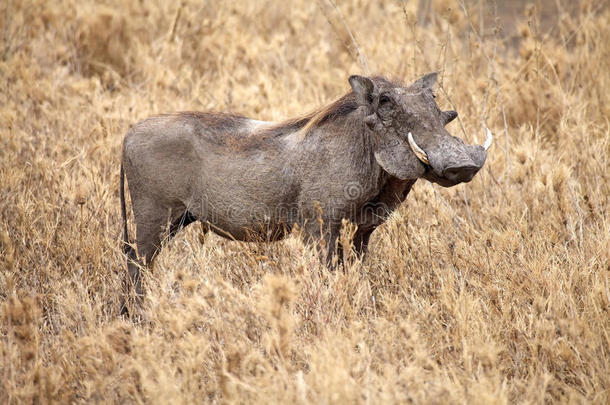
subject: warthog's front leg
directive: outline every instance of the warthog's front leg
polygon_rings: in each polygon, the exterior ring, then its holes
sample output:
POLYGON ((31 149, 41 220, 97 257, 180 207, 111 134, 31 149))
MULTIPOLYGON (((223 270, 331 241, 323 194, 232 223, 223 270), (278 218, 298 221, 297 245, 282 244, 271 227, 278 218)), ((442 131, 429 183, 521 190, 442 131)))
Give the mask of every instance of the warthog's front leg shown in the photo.
POLYGON ((362 259, 364 259, 368 249, 369 240, 372 233, 373 233, 374 229, 364 230, 359 229, 354 236, 353 241, 354 250, 358 256, 362 259))
POLYGON ((305 243, 313 243, 317 250, 321 261, 329 268, 333 268, 333 257, 337 254, 338 262, 342 261, 341 247, 337 243, 340 232, 340 225, 327 224, 323 223, 321 224, 317 221, 313 221, 305 225, 304 230, 305 243))

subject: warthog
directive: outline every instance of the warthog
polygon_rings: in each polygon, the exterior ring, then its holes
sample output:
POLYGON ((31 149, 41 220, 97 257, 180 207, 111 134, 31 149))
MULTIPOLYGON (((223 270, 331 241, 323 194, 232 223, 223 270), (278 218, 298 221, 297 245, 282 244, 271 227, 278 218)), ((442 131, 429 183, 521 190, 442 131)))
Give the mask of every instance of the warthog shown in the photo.
POLYGON ((240 116, 212 113, 186 112, 158 116, 139 122, 129 130, 124 141, 121 171, 121 200, 129 278, 137 293, 141 294, 142 290, 136 254, 128 244, 123 176, 127 176, 137 230, 137 249, 139 260, 149 266, 165 240, 169 240, 180 228, 199 220, 205 229, 231 239, 244 241, 254 237, 275 240, 281 239, 296 223, 310 241, 324 241, 329 259, 334 252, 343 219, 348 219, 358 226, 352 244, 358 254, 364 254, 371 234, 405 198, 418 177, 448 187, 471 180, 484 164, 491 141, 491 133, 483 146, 467 145, 449 134, 444 126, 457 117, 456 111, 441 111, 434 100, 433 87, 438 74, 428 73, 406 88, 381 77, 350 76, 351 91, 333 103, 311 114, 281 123, 263 122, 240 116))

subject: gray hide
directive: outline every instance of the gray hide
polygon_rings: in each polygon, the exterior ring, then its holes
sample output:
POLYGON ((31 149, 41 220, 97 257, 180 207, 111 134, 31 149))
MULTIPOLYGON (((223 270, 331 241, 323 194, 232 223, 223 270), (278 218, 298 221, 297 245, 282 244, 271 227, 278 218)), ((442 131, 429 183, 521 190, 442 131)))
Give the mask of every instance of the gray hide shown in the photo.
MULTIPOLYGON (((278 241, 297 223, 310 241, 324 240, 329 252, 326 261, 334 253, 342 219, 348 219, 359 226, 354 241, 355 251, 364 254, 371 234, 406 197, 415 181, 422 177, 446 187, 469 181, 484 164, 486 156, 485 147, 467 145, 447 132, 444 126, 458 115, 455 111, 441 111, 434 100, 433 89, 437 73, 430 73, 406 88, 380 77, 351 76, 349 80, 352 90, 337 101, 312 114, 279 124, 224 114, 187 112, 158 116, 141 121, 130 129, 124 141, 121 174, 122 217, 126 218, 123 190, 123 175, 127 178, 137 230, 137 255, 143 264, 150 265, 162 244, 182 227, 194 221, 201 221, 206 229, 233 240, 265 239, 278 241), (410 132, 417 146, 411 146, 407 138, 410 132), (418 157, 414 152, 418 146, 426 156, 418 157)), ((142 291, 135 252, 129 247, 125 222, 125 242, 130 279, 139 295, 142 291)))

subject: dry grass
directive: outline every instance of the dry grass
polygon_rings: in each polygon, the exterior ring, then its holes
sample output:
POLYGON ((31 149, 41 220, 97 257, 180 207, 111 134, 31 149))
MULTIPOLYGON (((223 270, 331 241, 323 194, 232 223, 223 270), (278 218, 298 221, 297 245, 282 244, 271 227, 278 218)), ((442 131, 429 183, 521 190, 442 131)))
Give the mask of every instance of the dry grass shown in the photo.
POLYGON ((338 10, 325 0, 284 2, 151 2, 108 0, 103 8, 91 0, 7 0, 0 3, 0 402, 293 403, 487 403, 610 402, 610 154, 609 117, 610 12, 595 1, 583 1, 568 13, 552 1, 494 19, 494 7, 480 8, 482 2, 434 2, 418 25, 416 2, 338 1, 338 10), (438 104, 461 112, 449 130, 471 142, 482 137, 482 120, 498 135, 485 168, 471 183, 446 190, 420 180, 399 211, 375 234, 371 254, 364 263, 349 257, 344 269, 334 272, 320 265, 311 249, 294 238, 278 244, 242 244, 200 234, 196 225, 181 233, 161 254, 153 270, 145 275, 144 321, 137 325, 118 317, 125 261, 120 251, 118 176, 120 143, 129 125, 149 115, 176 110, 214 110, 240 112, 262 119, 281 119, 311 110, 347 90, 347 75, 361 72, 365 62, 371 71, 410 81, 431 69, 443 72, 438 104))

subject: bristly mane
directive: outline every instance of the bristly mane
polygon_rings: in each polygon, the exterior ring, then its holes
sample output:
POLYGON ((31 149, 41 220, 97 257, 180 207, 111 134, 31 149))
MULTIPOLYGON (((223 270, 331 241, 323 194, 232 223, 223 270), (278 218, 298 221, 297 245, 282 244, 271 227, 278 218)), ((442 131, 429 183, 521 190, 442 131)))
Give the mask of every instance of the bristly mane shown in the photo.
MULTIPOLYGON (((359 107, 354 92, 350 91, 331 103, 319 109, 305 115, 278 123, 260 130, 265 136, 278 136, 299 131, 299 138, 302 140, 312 129, 329 121, 346 115, 354 111, 359 107)), ((400 81, 393 81, 381 76, 374 76, 370 78, 378 85, 403 86, 400 81)))
POLYGON ((310 118, 305 126, 301 130, 304 136, 312 129, 317 126, 322 124, 327 121, 346 115, 359 108, 352 90, 346 94, 328 105, 310 114, 310 118))
POLYGON ((301 139, 305 137, 312 129, 330 120, 347 115, 357 109, 358 107, 353 91, 350 91, 335 101, 319 109, 300 117, 287 120, 261 130, 265 135, 278 136, 294 132, 299 131, 301 139))

